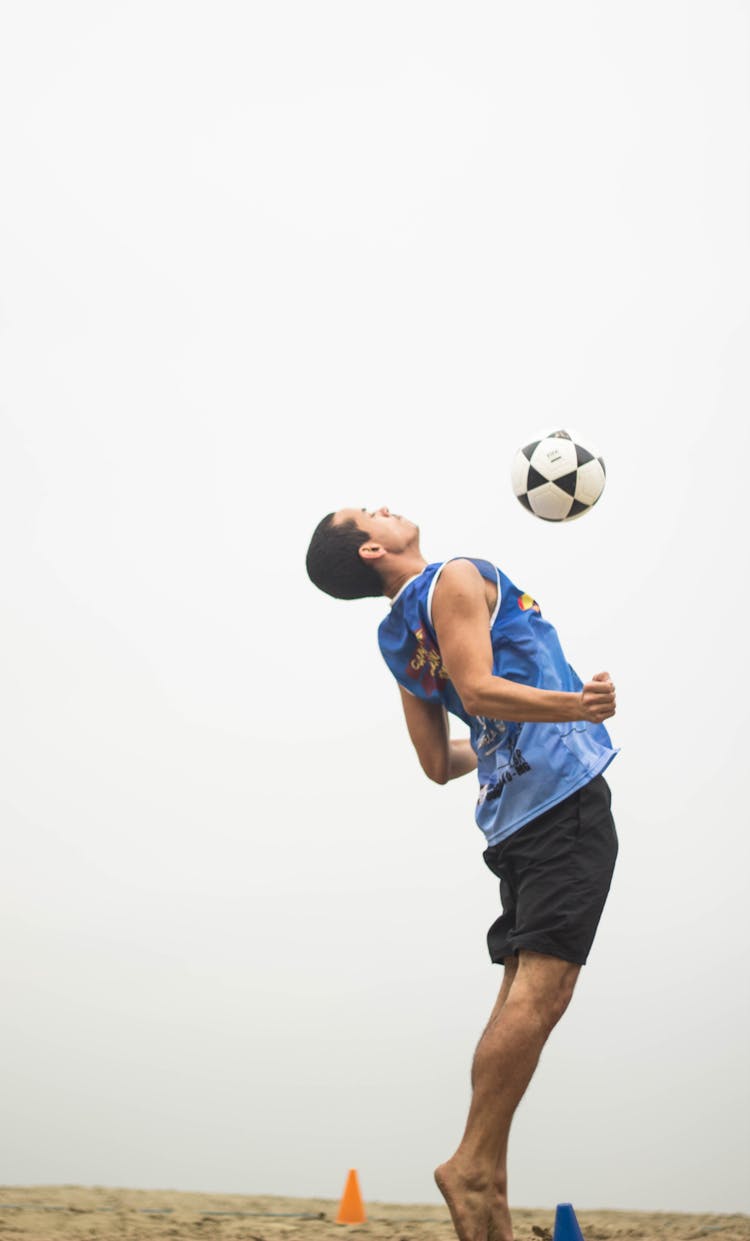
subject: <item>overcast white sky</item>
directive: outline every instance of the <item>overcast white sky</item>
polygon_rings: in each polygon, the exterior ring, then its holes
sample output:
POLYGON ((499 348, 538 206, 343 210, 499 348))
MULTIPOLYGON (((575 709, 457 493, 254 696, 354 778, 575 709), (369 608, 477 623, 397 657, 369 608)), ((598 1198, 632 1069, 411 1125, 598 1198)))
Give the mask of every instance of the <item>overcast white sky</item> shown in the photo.
POLYGON ((469 1058, 500 981, 483 945, 498 899, 473 819, 474 777, 441 789, 426 782, 408 745, 395 690, 375 645, 383 603, 335 604, 308 585, 303 555, 317 519, 337 506, 387 504, 419 521, 428 560, 460 553, 491 558, 542 603, 582 676, 607 667, 618 683, 617 760, 609 772, 622 848, 612 896, 574 1003, 552 1040, 514 1127, 510 1174, 515 1205, 738 1211, 750 1209, 748 1116, 747 503, 750 244, 750 7, 739 0, 534 3, 96 1, 30 2, 0 9, 0 260, 3 688, 2 1059, 4 1070, 0 1180, 339 1196, 354 1165, 367 1200, 437 1201, 430 1170, 455 1148, 467 1108, 469 1058), (541 427, 569 422, 597 443, 608 464, 608 490, 591 515, 561 528, 531 519, 510 493, 512 453, 541 427))

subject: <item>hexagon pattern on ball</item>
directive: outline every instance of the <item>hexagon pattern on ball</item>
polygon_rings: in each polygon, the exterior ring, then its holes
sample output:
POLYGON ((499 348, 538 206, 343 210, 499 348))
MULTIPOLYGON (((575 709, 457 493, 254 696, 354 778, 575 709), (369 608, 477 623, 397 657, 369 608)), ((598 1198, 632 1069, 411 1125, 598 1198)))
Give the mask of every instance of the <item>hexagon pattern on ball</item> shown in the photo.
POLYGON ((605 485, 606 475, 604 460, 585 438, 572 431, 557 430, 541 433, 518 451, 512 463, 511 476, 514 493, 528 511, 543 520, 557 522, 574 520, 590 510, 600 498, 605 485))

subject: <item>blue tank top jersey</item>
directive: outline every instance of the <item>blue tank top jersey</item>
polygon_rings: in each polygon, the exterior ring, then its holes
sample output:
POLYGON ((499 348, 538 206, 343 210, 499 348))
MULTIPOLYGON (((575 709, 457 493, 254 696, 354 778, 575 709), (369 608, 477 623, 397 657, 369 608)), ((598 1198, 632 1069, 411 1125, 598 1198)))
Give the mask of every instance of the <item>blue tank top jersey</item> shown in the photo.
MULTIPOLYGON (((469 726, 472 746, 478 758, 479 795, 475 819, 490 845, 496 844, 592 780, 606 768, 616 754, 605 727, 584 722, 548 723, 519 723, 471 716, 466 712, 442 662, 432 622, 431 602, 443 563, 435 563, 405 585, 392 602, 391 610, 379 627, 379 647, 388 666, 400 685, 422 700, 439 703, 469 726)), ((493 674, 519 683, 549 690, 576 692, 582 688, 581 680, 567 662, 554 627, 543 618, 537 602, 517 588, 500 570, 485 560, 469 558, 484 578, 498 585, 498 602, 489 621, 493 654, 493 674)))

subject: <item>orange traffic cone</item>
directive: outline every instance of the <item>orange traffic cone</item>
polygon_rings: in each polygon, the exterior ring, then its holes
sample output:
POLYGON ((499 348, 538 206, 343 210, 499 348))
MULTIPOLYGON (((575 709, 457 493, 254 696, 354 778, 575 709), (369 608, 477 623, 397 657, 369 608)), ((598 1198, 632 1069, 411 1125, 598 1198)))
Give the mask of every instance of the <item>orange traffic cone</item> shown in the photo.
POLYGON ((355 1169, 351 1169, 348 1174, 336 1221, 337 1224, 358 1224, 366 1222, 366 1215, 359 1184, 357 1173, 355 1169))

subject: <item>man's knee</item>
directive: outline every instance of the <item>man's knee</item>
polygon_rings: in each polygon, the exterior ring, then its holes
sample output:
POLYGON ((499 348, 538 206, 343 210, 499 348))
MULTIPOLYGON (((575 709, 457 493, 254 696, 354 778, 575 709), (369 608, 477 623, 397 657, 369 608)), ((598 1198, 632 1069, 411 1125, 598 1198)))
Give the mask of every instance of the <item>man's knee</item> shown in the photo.
POLYGON ((526 1003, 534 1012, 538 1020, 551 1031, 564 1014, 571 1000, 581 966, 556 958, 523 950, 519 955, 519 967, 513 983, 513 997, 526 1003))
POLYGON ((562 984, 555 994, 551 997, 548 1010, 548 1017, 550 1026, 550 1030, 557 1024, 564 1014, 568 1007, 572 998, 575 985, 575 976, 572 979, 562 984))

